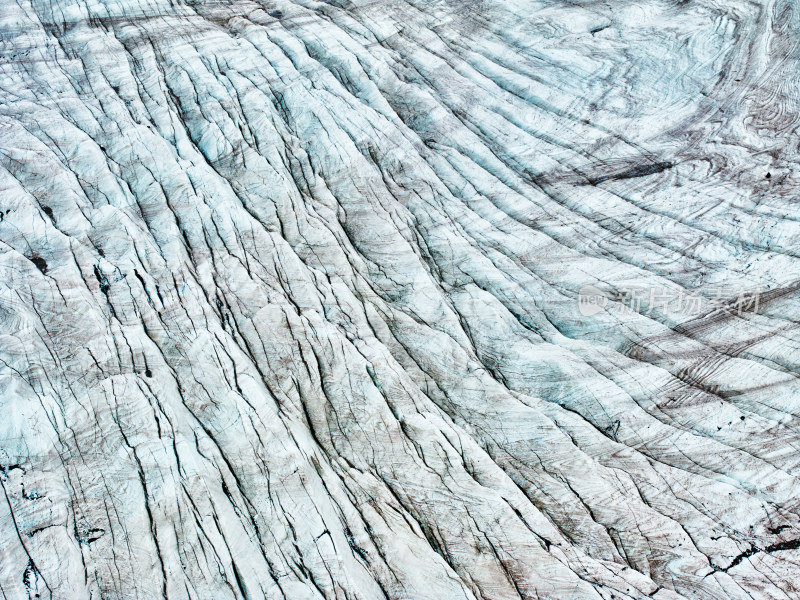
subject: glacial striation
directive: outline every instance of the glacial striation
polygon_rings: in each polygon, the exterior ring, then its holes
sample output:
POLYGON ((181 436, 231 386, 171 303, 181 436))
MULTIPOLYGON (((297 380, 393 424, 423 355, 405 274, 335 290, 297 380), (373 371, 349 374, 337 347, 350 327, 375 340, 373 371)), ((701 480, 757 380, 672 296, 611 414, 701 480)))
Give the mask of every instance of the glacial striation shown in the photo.
POLYGON ((800 594, 800 7, 793 0, 1 0, 0 22, 0 598, 15 599, 355 600, 796 599, 800 594))

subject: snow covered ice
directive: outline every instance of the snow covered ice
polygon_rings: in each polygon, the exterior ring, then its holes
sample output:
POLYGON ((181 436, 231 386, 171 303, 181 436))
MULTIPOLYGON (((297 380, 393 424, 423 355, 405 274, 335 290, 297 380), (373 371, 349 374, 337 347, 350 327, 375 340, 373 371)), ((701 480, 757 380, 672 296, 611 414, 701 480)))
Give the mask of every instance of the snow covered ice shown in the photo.
POLYGON ((3 599, 350 600, 800 599, 800 6, 795 0, 473 0, 1 0, 0 19, 0 595, 3 599))

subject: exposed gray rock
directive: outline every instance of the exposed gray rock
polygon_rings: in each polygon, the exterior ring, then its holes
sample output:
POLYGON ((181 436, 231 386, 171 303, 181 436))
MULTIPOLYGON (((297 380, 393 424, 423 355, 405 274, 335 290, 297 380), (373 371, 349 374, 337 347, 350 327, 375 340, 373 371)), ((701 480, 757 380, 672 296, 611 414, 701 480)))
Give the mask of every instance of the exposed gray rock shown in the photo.
POLYGON ((3 599, 507 599, 800 599, 800 301, 800 231, 797 193, 800 176, 800 9, 794 0, 590 1, 456 0, 6 0, 0 3, 0 586, 3 599))

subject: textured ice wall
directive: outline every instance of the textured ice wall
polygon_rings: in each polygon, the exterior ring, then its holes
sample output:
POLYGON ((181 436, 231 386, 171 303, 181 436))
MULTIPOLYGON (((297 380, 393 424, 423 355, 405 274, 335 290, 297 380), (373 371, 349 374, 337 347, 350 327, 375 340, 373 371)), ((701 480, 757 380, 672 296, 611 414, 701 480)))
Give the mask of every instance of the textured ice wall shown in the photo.
POLYGON ((799 176, 800 8, 795 0, 568 1, 1 0, 0 19, 0 594, 4 599, 503 599, 783 599, 800 597, 800 429, 799 176))

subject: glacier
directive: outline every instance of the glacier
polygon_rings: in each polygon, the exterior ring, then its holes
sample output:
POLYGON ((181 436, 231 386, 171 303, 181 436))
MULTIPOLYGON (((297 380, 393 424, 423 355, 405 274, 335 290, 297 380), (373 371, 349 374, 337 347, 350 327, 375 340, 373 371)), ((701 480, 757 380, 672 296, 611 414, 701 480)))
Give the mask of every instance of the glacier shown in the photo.
POLYGON ((0 594, 3 599, 560 600, 583 599, 800 599, 800 6, 793 0, 5 0, 0 3, 0 594))

